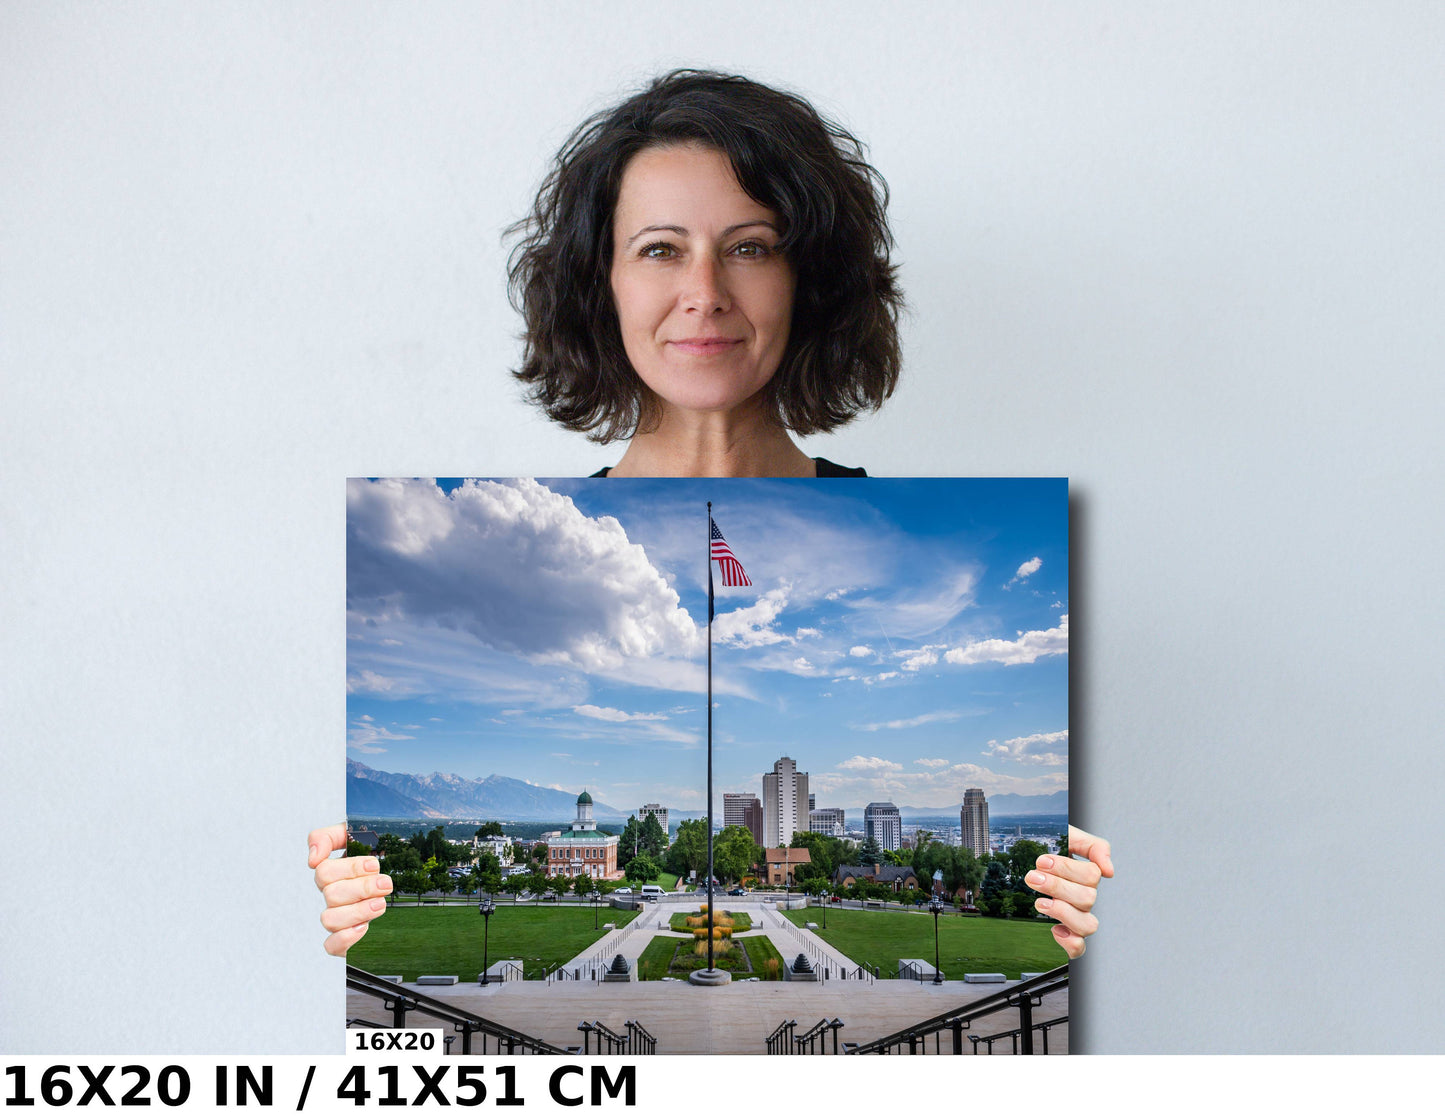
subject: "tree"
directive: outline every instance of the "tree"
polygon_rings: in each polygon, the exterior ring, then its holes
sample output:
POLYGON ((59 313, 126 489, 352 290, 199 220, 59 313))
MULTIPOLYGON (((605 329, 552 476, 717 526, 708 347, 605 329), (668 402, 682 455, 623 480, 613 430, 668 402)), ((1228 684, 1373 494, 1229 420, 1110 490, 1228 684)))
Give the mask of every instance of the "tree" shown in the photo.
POLYGON ((654 880, 660 875, 661 869, 651 856, 646 853, 638 853, 629 863, 626 873, 626 877, 630 882, 643 883, 654 880))
POLYGON ((479 839, 483 839, 491 837, 505 837, 501 823, 497 821, 486 821, 476 831, 475 836, 479 839))
POLYGON ((431 881, 429 875, 419 867, 415 869, 410 869, 393 878, 397 893, 414 893, 420 902, 423 894, 431 887, 431 881))
POLYGON ((403 842, 385 855, 382 865, 383 870, 394 878, 411 871, 420 871, 423 867, 423 862, 420 856, 414 848, 403 842))
POLYGON ((373 851, 363 843, 352 840, 348 840, 344 856, 349 857, 364 856, 369 854, 373 851))
POLYGON ((762 857, 762 852, 747 827, 734 825, 723 828, 714 843, 714 865, 720 880, 737 881, 749 873, 762 857))
POLYGON ((690 872, 705 872, 707 863, 707 846, 706 819, 684 820, 679 826, 676 838, 667 851, 666 864, 668 870, 680 876, 685 876, 690 872))
POLYGON ((873 835, 868 835, 860 845, 857 854, 860 864, 868 866, 883 863, 882 851, 873 835))
POLYGON ((661 856, 667 845, 667 836, 655 815, 648 814, 641 824, 640 848, 657 858, 661 856))
POLYGON ((1023 839, 1015 842, 1008 852, 1009 874, 1015 891, 1023 891, 1028 888, 1023 879, 1027 873, 1035 868, 1037 858, 1049 852, 1046 846, 1036 841, 1023 839))
POLYGON ((434 858, 429 858, 422 868, 429 880, 431 889, 441 891, 444 884, 450 881, 449 871, 450 866, 434 858))
POLYGON ((1005 861, 998 859, 989 859, 981 884, 977 905, 984 915, 1003 916, 1010 914, 1014 905, 1009 887, 1005 861))
POLYGON ((618 867, 624 870, 632 858, 642 851, 642 828, 636 816, 631 815, 619 838, 618 849, 618 867))
POLYGON ((593 891, 595 883, 594 878, 584 874, 575 878, 572 886, 572 890, 578 897, 585 897, 593 891))
POLYGON ((547 844, 539 841, 532 846, 530 857, 533 861, 540 862, 545 864, 548 854, 548 849, 547 844))

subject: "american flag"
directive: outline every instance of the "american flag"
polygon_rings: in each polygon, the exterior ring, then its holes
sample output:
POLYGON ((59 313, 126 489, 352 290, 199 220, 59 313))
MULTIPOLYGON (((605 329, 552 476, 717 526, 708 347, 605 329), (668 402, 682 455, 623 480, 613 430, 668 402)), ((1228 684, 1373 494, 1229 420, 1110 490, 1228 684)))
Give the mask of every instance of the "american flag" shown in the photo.
POLYGON ((740 563, 735 557, 714 520, 710 518, 711 558, 718 562, 724 586, 731 587, 748 586, 752 584, 740 563))

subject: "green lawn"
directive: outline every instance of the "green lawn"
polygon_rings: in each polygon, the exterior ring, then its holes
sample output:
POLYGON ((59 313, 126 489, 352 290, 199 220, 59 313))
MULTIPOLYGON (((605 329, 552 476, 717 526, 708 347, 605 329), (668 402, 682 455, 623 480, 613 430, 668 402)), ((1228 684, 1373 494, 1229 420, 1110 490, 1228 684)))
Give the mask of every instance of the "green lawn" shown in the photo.
MULTIPOLYGON (((474 905, 460 906, 394 907, 372 923, 367 933, 348 953, 347 962, 375 974, 401 974, 404 981, 414 981, 419 974, 455 974, 465 981, 475 981, 483 966, 483 921, 474 905)), ((488 960, 523 959, 526 978, 541 977, 548 967, 576 956, 607 932, 595 929, 591 907, 546 906, 541 907, 500 905, 490 920, 488 960)), ((635 917, 635 912, 604 908, 599 909, 600 922, 623 926, 635 917)))
MULTIPOLYGON (((1016 980, 1022 972, 1043 972, 1064 964, 1068 957, 1052 936, 1049 923, 947 915, 940 918, 938 930, 940 965, 948 979, 961 979, 964 972, 1001 972, 1016 980)), ((878 967, 881 977, 896 977, 899 958, 921 958, 931 964, 934 958, 934 919, 927 913, 876 911, 829 908, 826 931, 822 929, 822 910, 813 907, 781 912, 798 927, 809 921, 820 924, 816 933, 855 962, 878 967)))
POLYGON ((675 890, 678 880, 678 875, 666 872, 661 872, 655 882, 665 890, 670 892, 675 890))

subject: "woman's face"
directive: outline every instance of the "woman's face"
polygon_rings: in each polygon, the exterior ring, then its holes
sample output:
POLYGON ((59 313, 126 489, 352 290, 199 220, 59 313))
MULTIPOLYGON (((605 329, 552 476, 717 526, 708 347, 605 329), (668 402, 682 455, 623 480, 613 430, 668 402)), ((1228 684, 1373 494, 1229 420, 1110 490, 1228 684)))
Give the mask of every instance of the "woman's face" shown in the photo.
POLYGON ((646 149, 634 156, 623 174, 614 220, 611 285, 626 354, 633 368, 666 408, 699 412, 729 412, 755 396, 776 373, 787 346, 795 285, 793 269, 776 249, 783 232, 779 215, 751 198, 740 188, 727 157, 713 149, 692 144, 646 149))

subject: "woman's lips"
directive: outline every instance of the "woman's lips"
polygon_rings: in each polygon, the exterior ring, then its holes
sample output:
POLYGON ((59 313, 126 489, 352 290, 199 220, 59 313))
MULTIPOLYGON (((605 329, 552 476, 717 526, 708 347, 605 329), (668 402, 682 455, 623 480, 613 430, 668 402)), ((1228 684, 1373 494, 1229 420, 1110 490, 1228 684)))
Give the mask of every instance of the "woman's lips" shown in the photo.
POLYGON ((675 340, 669 343, 678 350, 691 355, 708 356, 725 352, 742 343, 740 339, 701 337, 675 340))

